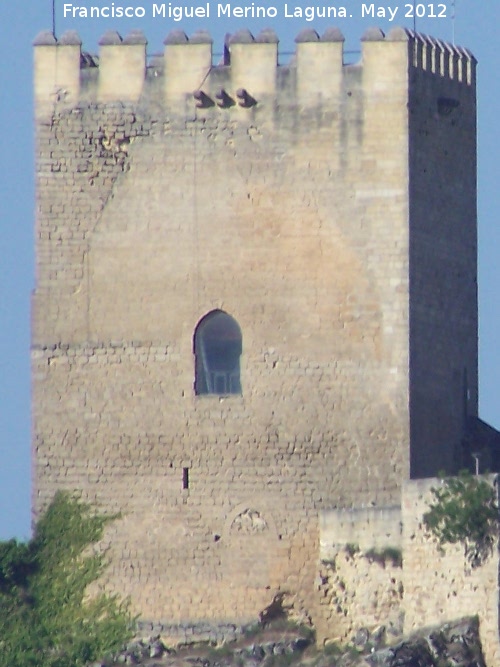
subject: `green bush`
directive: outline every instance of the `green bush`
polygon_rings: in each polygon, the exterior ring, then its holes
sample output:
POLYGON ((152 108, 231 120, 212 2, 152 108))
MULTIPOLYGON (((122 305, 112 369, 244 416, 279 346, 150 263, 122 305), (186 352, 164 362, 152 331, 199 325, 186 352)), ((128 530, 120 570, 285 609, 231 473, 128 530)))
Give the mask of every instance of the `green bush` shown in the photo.
POLYGON ((395 547, 385 547, 381 549, 372 548, 363 554, 370 562, 375 562, 385 567, 386 563, 390 561, 394 567, 402 567, 402 549, 395 547))
POLYGON ((473 568, 482 564, 492 552, 498 534, 499 512, 496 490, 485 480, 463 470, 457 477, 442 478, 442 486, 431 489, 433 497, 429 511, 425 513, 423 519, 426 527, 441 547, 446 544, 463 544, 465 557, 473 568))
POLYGON ((37 525, 34 536, 26 545, 13 540, 0 543, 0 667, 81 667, 118 649, 132 636, 134 621, 130 614, 127 602, 122 602, 115 596, 101 594, 87 596, 88 586, 99 578, 105 566, 104 556, 91 548, 101 539, 105 525, 115 518, 98 515, 91 507, 68 493, 58 492, 37 525))

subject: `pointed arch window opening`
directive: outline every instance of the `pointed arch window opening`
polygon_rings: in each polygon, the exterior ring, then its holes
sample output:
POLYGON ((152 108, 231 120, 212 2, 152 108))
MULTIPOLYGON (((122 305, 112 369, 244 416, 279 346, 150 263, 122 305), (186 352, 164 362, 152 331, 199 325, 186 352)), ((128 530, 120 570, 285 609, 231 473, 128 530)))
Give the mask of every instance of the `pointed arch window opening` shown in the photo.
POLYGON ((242 339, 240 327, 234 318, 222 311, 213 311, 201 320, 196 329, 194 339, 195 367, 195 395, 209 394, 218 395, 241 394, 240 365, 240 358, 242 350, 242 339))

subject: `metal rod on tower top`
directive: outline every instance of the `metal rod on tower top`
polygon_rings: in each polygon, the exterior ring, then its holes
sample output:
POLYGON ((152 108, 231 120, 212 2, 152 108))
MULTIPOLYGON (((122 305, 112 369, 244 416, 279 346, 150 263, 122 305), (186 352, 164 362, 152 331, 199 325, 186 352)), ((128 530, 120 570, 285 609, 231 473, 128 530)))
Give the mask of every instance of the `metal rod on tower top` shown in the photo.
POLYGON ((55 37, 56 32, 55 17, 55 0, 52 0, 52 31, 55 37))
POLYGON ((413 29, 416 34, 416 0, 413 0, 413 29))

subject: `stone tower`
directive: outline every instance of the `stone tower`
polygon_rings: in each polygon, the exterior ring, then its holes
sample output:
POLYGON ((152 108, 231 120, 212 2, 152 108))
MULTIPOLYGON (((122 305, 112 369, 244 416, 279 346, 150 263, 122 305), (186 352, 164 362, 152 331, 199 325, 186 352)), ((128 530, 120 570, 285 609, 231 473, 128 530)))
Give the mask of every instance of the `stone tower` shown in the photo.
POLYGON ((318 513, 324 508, 398 505, 403 481, 461 467, 466 418, 477 415, 477 367, 475 61, 468 51, 401 29, 366 32, 359 64, 344 64, 342 34, 333 28, 320 37, 311 29, 298 35, 295 58, 287 65, 278 64, 278 39, 272 31, 236 33, 227 43, 224 64, 213 66, 210 35, 173 33, 166 38, 164 54, 147 62, 145 37, 140 33, 103 35, 98 59, 82 52, 78 35, 41 33, 35 43, 35 102, 37 143, 36 284, 33 302, 34 509, 39 512, 58 488, 78 489, 106 510, 123 513, 107 534, 112 556, 108 585, 131 599, 141 618, 168 626, 172 634, 253 621, 278 591, 287 591, 304 613, 315 616, 314 576, 318 550, 318 513))

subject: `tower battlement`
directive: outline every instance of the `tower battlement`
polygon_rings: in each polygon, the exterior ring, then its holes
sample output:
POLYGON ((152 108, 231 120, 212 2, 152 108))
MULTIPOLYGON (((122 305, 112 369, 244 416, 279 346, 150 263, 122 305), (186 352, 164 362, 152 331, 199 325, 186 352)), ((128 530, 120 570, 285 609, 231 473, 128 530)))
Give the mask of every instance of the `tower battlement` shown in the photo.
POLYGON ((371 77, 384 78, 387 63, 400 58, 403 77, 410 69, 419 70, 457 87, 467 89, 475 86, 475 57, 466 49, 402 28, 394 28, 386 35, 378 28, 369 28, 361 39, 361 60, 355 65, 345 64, 344 37, 338 28, 329 28, 321 37, 312 28, 301 31, 296 38, 296 52, 287 65, 279 63, 278 36, 268 28, 254 37, 248 30, 240 30, 229 38, 224 46, 224 55, 220 64, 213 65, 213 40, 207 31, 197 31, 189 38, 180 30, 171 32, 164 41, 164 53, 148 59, 146 51, 147 41, 142 31, 132 31, 123 39, 116 31, 109 31, 101 37, 99 56, 91 56, 82 51, 82 43, 76 31, 67 31, 57 40, 50 31, 40 32, 35 41, 35 97, 37 114, 43 114, 57 103, 71 107, 81 102, 138 101, 143 96, 153 97, 168 107, 186 103, 189 99, 198 108, 250 108, 270 97, 306 104, 317 104, 319 100, 328 100, 338 95, 343 81, 353 69, 369 72, 371 77))

